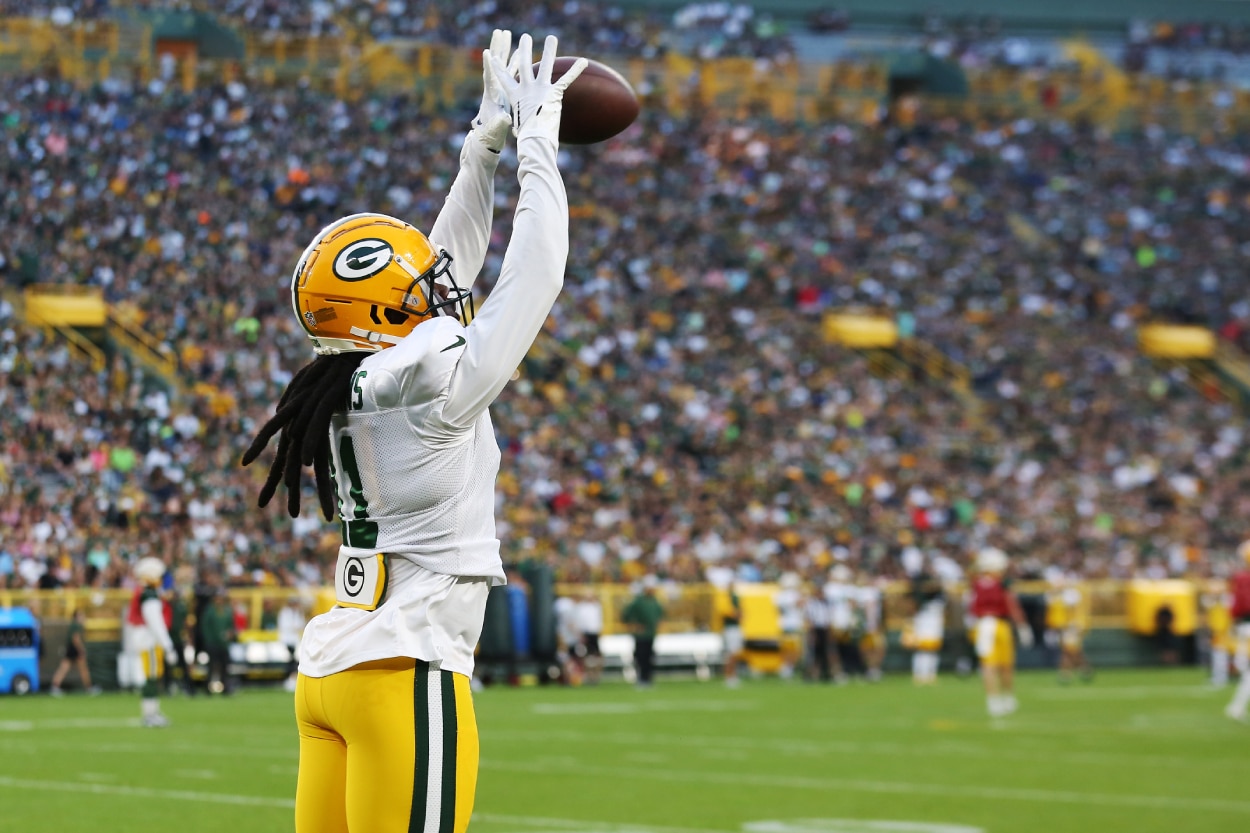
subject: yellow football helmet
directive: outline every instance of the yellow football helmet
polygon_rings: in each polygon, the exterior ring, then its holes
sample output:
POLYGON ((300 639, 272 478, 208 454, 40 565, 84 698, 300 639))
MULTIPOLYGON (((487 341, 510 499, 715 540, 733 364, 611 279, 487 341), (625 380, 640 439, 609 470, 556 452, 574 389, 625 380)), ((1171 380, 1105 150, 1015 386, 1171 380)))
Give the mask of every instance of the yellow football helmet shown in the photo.
POLYGON ((293 274, 291 287, 294 310, 319 355, 356 351, 376 352, 398 343, 420 323, 438 315, 451 315, 467 323, 474 313, 471 291, 459 288, 450 274, 451 255, 431 244, 424 234, 401 220, 383 214, 364 213, 347 216, 324 228, 305 250, 293 274))

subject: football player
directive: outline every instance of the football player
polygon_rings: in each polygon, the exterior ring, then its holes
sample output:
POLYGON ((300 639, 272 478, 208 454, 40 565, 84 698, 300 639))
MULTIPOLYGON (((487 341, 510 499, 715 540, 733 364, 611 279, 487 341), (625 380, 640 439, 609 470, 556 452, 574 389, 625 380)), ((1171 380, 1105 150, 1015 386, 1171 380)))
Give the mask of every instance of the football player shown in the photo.
POLYGON ((861 649, 866 669, 866 678, 871 682, 876 682, 881 679, 887 644, 884 627, 883 592, 867 573, 860 573, 857 585, 859 606, 862 613, 863 623, 863 635, 861 639, 861 649))
POLYGON ((1014 623, 1022 645, 1032 646, 1033 635, 1016 596, 1010 591, 1005 577, 1009 564, 1007 555, 997 548, 987 547, 979 552, 976 559, 977 576, 972 583, 969 611, 975 620, 974 638, 976 653, 980 661, 987 702, 987 709, 991 717, 1001 717, 1016 712, 1018 705, 1014 693, 1015 648, 1012 629, 1014 623))
POLYGON ((587 65, 583 59, 553 82, 557 41, 548 37, 539 66, 533 65, 531 37, 523 34, 511 59, 511 33, 496 30, 483 57, 484 90, 480 110, 463 144, 458 175, 428 237, 402 220, 378 214, 356 214, 333 223, 313 238, 294 271, 291 287, 295 312, 318 356, 294 377, 242 461, 253 462, 275 434, 283 432, 258 504, 267 505, 280 481, 286 483, 288 514, 299 513, 302 466, 312 465, 322 512, 329 519, 337 508, 343 537, 335 572, 336 607, 310 621, 303 637, 296 694, 300 755, 295 814, 296 833, 464 832, 472 812, 478 766, 478 735, 469 687, 489 589, 505 582, 494 523, 494 486, 501 458, 488 410, 536 339, 562 287, 569 245, 567 195, 556 161, 564 91, 587 65), (470 288, 485 259, 492 221, 494 173, 510 127, 516 138, 520 188, 511 239, 490 297, 475 316, 470 288))
POLYGON ((133 597, 127 618, 133 627, 133 646, 142 659, 141 717, 143 726, 157 728, 167 726, 169 721, 160 708, 159 694, 165 665, 164 657, 172 654, 174 647, 166 618, 165 604, 160 595, 160 588, 166 569, 164 562, 154 557, 144 557, 136 563, 133 572, 140 585, 133 597))
POLYGON ((1210 684, 1217 689, 1227 685, 1229 680, 1229 663, 1231 652, 1235 649, 1230 604, 1231 598, 1226 598, 1225 594, 1205 593, 1199 597, 1200 607, 1204 614, 1205 624, 1210 646, 1210 684))
POLYGON ((910 646, 914 650, 912 661, 913 682, 917 685, 933 685, 937 682, 945 631, 946 598, 941 579, 922 561, 911 577, 911 593, 915 612, 911 624, 910 646))
POLYGON ((857 588, 853 584, 853 571, 846 564, 837 564, 829 570, 829 579, 822 590, 829 609, 835 664, 834 677, 836 682, 846 683, 852 675, 862 671, 862 660, 858 638, 857 588))
POLYGON ((804 623, 802 581, 800 576, 793 572, 786 572, 780 577, 778 590, 774 598, 778 612, 781 631, 780 644, 781 662, 780 673, 781 679, 792 679, 796 668, 802 660, 804 623))
POLYGON ((738 667, 745 660, 742 624, 742 606, 734 582, 731 581, 726 589, 724 607, 721 611, 722 628, 725 650, 724 681, 727 687, 735 688, 740 685, 738 667))
POLYGON ((1226 708, 1227 717, 1243 722, 1247 720, 1247 709, 1250 705, 1250 539, 1240 545, 1238 553, 1244 564, 1230 579, 1229 589, 1232 599, 1230 607, 1235 645, 1234 666, 1240 675, 1240 681, 1232 699, 1226 708))
POLYGON ((1084 651, 1084 640, 1088 625, 1088 618, 1081 589, 1075 576, 1064 576, 1047 599, 1047 627, 1053 635, 1054 644, 1059 648, 1058 677, 1060 684, 1069 684, 1075 674, 1079 674, 1082 681, 1089 682, 1093 677, 1093 670, 1084 651))

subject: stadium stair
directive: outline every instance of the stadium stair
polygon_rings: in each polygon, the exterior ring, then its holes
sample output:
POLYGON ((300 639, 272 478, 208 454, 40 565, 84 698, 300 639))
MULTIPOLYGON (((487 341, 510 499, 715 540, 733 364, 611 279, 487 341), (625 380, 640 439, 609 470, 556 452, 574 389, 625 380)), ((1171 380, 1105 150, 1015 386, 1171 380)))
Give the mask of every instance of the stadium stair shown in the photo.
POLYGON ((1244 409, 1250 410, 1250 389, 1231 383, 1219 370, 1213 361, 1200 359, 1159 358, 1154 360, 1154 364, 1172 378, 1178 378, 1194 392, 1211 401, 1226 401, 1240 406, 1244 409))
POLYGON ((133 306, 122 304, 109 305, 106 330, 109 341, 125 354, 135 366, 141 367, 156 377, 172 398, 176 399, 187 395, 188 388, 170 348, 142 327, 142 315, 133 306))
POLYGON ((980 425, 984 419, 983 401, 973 388, 971 370, 933 345, 915 337, 899 340, 896 351, 901 360, 928 379, 947 388, 961 403, 971 425, 980 425))
POLYGON ((1250 357, 1230 342, 1220 338, 1217 342, 1212 364, 1215 370, 1240 393, 1240 397, 1242 405, 1250 408, 1250 357))
MULTIPOLYGON (((49 339, 58 339, 67 343, 72 353, 86 361, 94 372, 99 372, 107 366, 107 354, 98 342, 98 327, 91 327, 87 321, 75 320, 75 313, 82 313, 81 308, 63 317, 56 315, 56 305, 46 302, 50 295, 40 294, 41 303, 28 303, 28 293, 5 288, 2 297, 11 304, 16 318, 30 327, 42 330, 49 339)), ((91 317, 89 309, 86 317, 91 317)))

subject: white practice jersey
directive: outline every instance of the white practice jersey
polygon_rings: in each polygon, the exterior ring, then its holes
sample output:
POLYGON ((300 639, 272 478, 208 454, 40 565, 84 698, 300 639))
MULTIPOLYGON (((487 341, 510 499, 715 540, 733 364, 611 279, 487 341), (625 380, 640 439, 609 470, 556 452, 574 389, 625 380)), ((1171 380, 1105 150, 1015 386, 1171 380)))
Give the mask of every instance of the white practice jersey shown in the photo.
POLYGON ((847 631, 853 628, 855 623, 855 605, 857 589, 852 585, 839 582, 829 582, 823 588, 824 597, 829 607, 830 619, 830 625, 836 630, 847 631))
POLYGON ((882 609, 883 605, 883 594, 879 587, 872 585, 862 585, 857 588, 858 601, 864 617, 864 629, 870 633, 877 633, 883 629, 882 609))
POLYGON ((581 630, 577 627, 576 616, 577 601, 570 597, 558 597, 553 604, 553 610, 556 623, 556 631, 559 642, 566 648, 581 642, 581 630))
POLYGON ((603 609, 601 603, 597 600, 583 599, 577 603, 575 615, 578 628, 581 634, 600 635, 603 630, 603 609))
POLYGON ((799 633, 804 627, 804 614, 801 591, 795 589, 780 588, 775 595, 774 601, 778 611, 780 627, 784 633, 799 633))
MULTIPOLYGON (((420 323, 400 344, 366 356, 353 377, 346 410, 331 421, 332 461, 343 534, 340 556, 388 555, 389 578, 384 602, 374 612, 340 606, 312 620, 304 633, 300 672, 318 678, 366 661, 399 656, 442 662, 445 669, 470 675, 489 585, 505 583, 494 519, 495 483, 501 458, 488 409, 514 373, 542 327, 561 288, 568 249, 567 197, 556 163, 557 147, 548 139, 528 137, 518 143, 520 191, 512 235, 496 286, 468 326, 448 316, 420 323), (445 597, 449 611, 459 598, 469 608, 445 623, 430 620, 430 594, 445 597)), ((452 256, 451 271, 460 287, 471 285, 483 262, 490 232, 497 158, 470 135, 462 152, 460 172, 429 238, 452 256)))

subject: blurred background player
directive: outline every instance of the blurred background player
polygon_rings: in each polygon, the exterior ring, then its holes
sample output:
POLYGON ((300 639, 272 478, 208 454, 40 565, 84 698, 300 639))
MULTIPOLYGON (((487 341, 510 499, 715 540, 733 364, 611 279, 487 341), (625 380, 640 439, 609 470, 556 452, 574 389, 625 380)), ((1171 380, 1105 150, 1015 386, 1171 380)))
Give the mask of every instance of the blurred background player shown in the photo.
POLYGON ((232 694, 234 689, 229 670, 230 659, 229 650, 235 636, 235 615, 226 591, 223 587, 217 593, 202 614, 202 620, 199 624, 202 648, 208 658, 207 690, 211 694, 232 694))
POLYGON ((174 650, 165 657, 164 682, 166 695, 170 695, 180 688, 187 695, 194 695, 194 687, 187 655, 188 646, 190 642, 190 629, 188 625, 190 606, 190 589, 181 590, 176 586, 168 591, 166 598, 170 613, 170 625, 169 630, 174 650))
POLYGON ((1247 710, 1250 705, 1250 539, 1239 546, 1238 553, 1243 563, 1230 580, 1229 584, 1231 599, 1230 610, 1235 644, 1234 665, 1240 676, 1240 681, 1232 699, 1226 708, 1226 716, 1242 722, 1247 721, 1247 710))
POLYGON ((1093 671, 1084 651, 1084 640, 1088 627, 1088 617, 1082 592, 1075 576, 1064 576, 1059 581, 1059 586, 1047 597, 1046 623, 1049 641, 1059 651, 1058 668, 1058 677, 1060 684, 1069 684, 1077 673, 1084 682, 1092 681, 1093 671))
POLYGON ((167 609, 159 591, 166 569, 163 561, 154 557, 145 557, 138 561, 133 572, 140 585, 133 597, 129 619, 135 627, 135 648, 141 654, 143 678, 141 710, 142 724, 146 727, 165 727, 170 722, 160 708, 159 696, 161 676, 165 667, 164 656, 175 649, 168 628, 167 609))
POLYGON ((783 679, 791 679, 802 659, 804 636, 804 627, 802 581, 800 576, 793 572, 786 572, 779 578, 779 588, 773 600, 778 611, 781 634, 780 644, 781 662, 779 676, 783 679))
POLYGON ((77 670, 84 689, 90 694, 99 694, 102 690, 92 683, 87 661, 87 650, 85 636, 85 611, 81 608, 77 608, 72 615, 67 636, 65 652, 52 678, 50 692, 53 697, 63 695, 62 685, 66 676, 72 668, 77 670))
POLYGON ((576 623, 580 636, 580 648, 579 653, 581 657, 585 682, 590 685, 597 685, 602 677, 603 659, 599 643, 603 628, 603 607, 598 595, 593 589, 587 588, 577 602, 575 613, 576 623))
POLYGON ((946 599, 942 583, 918 548, 910 548, 904 555, 904 569, 911 576, 910 592, 914 613, 911 624, 910 642, 913 649, 912 664, 913 682, 918 685, 931 685, 937 682, 940 663, 940 653, 944 642, 946 599))
POLYGON ((988 712, 992 718, 1013 714, 1019 708, 1014 692, 1015 650, 1012 625, 1016 626, 1022 646, 1032 646, 1032 634, 1016 596, 1008 588, 1006 574, 1009 564, 1007 555, 997 548, 987 547, 978 552, 975 565, 978 574, 971 585, 970 613, 975 619, 974 641, 982 672, 988 712))
POLYGON ((857 592, 853 582, 853 574, 850 568, 844 564, 837 564, 829 571, 829 581, 825 584, 823 592, 829 610, 830 636, 833 651, 834 681, 840 684, 848 681, 851 675, 862 673, 863 667, 858 641, 859 627, 857 605, 857 592))
POLYGON ((883 604, 883 594, 881 588, 876 585, 869 574, 864 573, 859 576, 857 584, 857 601, 862 623, 862 635, 860 641, 860 647, 864 665, 866 669, 865 676, 871 682, 880 681, 887 645, 884 627, 883 604))
POLYGON ((658 581, 654 575, 647 575, 641 580, 637 593, 621 613, 621 620, 634 635, 634 663, 637 676, 636 685, 642 690, 653 686, 654 653, 654 641, 664 614, 663 607, 656 597, 658 581))
POLYGON ((738 668, 743 659, 744 643, 742 628, 742 606, 734 583, 730 582, 726 590, 724 608, 721 613, 722 632, 725 654, 724 678, 726 686, 733 688, 739 686, 738 668))
POLYGON ((810 680, 832 681, 833 675, 830 639, 830 609, 820 586, 809 586, 804 589, 803 598, 803 616, 807 624, 807 658, 805 662, 805 677, 810 680))
POLYGON ((1211 687, 1222 688, 1229 683, 1229 664, 1235 645, 1230 607, 1231 598, 1228 594, 1214 593, 1203 593, 1199 599, 1208 646, 1210 678, 1211 687))
POLYGON ((567 685, 580 685, 583 677, 582 660, 584 653, 581 643, 581 637, 576 618, 577 600, 570 596, 558 596, 553 603, 553 608, 557 645, 556 657, 560 668, 561 682, 567 685))
POLYGON ((297 684, 298 653, 303 631, 307 621, 300 598, 296 595, 290 595, 277 616, 277 632, 279 641, 288 648, 290 655, 287 671, 287 677, 284 683, 286 690, 294 692, 297 684))

